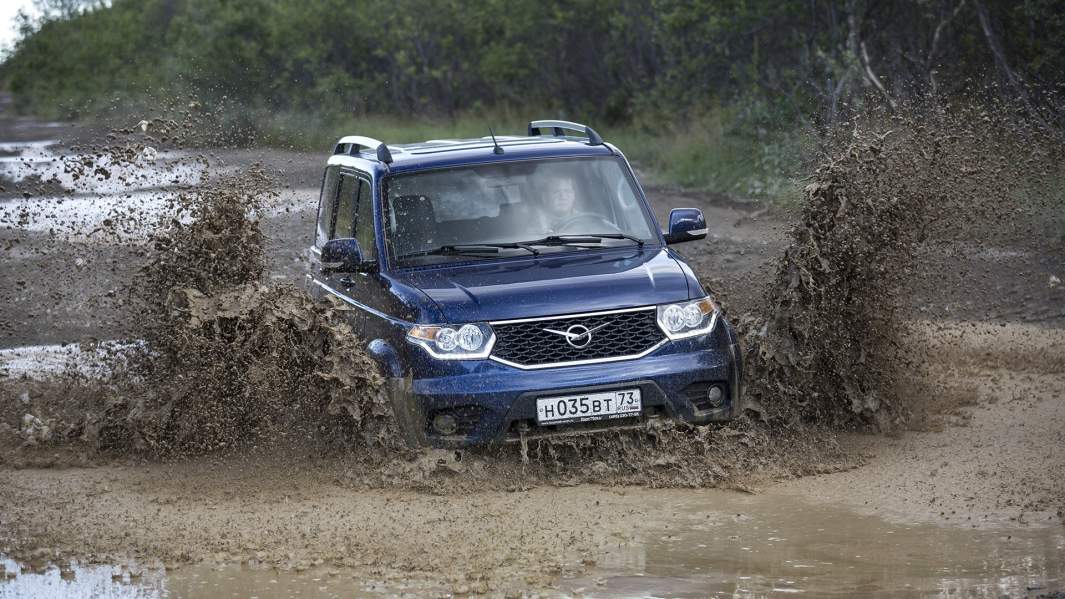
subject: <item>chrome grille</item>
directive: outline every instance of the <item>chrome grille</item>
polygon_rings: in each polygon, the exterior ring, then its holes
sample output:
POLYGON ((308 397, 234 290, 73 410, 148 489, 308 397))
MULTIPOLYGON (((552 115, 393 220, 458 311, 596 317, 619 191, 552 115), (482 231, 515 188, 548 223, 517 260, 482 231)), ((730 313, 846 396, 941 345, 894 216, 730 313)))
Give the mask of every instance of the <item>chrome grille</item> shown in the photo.
POLYGON ((656 309, 650 308, 635 311, 609 312, 527 321, 492 323, 496 338, 492 358, 523 367, 542 367, 589 360, 621 359, 643 355, 666 339, 656 321, 656 309), (544 330, 549 329, 561 332, 569 331, 572 327, 581 327, 592 332, 590 341, 583 347, 575 347, 567 342, 566 336, 544 330))

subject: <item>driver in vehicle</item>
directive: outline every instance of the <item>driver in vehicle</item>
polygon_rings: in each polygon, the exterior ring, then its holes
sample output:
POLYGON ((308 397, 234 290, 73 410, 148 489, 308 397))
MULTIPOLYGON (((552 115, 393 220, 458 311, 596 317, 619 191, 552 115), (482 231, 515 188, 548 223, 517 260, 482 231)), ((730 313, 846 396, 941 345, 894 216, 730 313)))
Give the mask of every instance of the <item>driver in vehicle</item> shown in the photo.
POLYGON ((541 213, 543 218, 545 231, 550 234, 563 233, 561 227, 580 213, 574 212, 577 196, 576 185, 570 177, 557 177, 551 179, 543 203, 544 208, 541 213))

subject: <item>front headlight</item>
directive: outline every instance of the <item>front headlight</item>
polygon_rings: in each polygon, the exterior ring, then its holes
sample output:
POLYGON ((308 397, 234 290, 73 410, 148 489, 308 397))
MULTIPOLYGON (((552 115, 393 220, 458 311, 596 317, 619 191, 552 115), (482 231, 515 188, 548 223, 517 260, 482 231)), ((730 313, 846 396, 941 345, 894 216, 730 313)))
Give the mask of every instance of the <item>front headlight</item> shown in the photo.
POLYGON ((657 318, 659 326, 671 340, 682 339, 707 334, 713 330, 718 318, 719 310, 710 297, 706 297, 701 299, 682 303, 663 305, 658 306, 657 318))
POLYGON ((415 325, 408 331, 407 340, 422 347, 435 358, 448 360, 488 358, 495 341, 495 336, 490 326, 484 322, 460 325, 415 325))

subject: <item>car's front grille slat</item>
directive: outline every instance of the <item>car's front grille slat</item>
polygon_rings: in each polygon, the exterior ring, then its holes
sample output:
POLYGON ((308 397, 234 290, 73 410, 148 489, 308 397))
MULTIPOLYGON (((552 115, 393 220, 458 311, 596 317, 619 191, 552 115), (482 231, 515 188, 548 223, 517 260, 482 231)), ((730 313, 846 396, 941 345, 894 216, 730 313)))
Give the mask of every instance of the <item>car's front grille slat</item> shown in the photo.
POLYGON ((534 367, 641 355, 663 341, 664 335, 658 326, 654 308, 634 311, 610 312, 530 321, 493 323, 496 341, 492 356, 510 363, 528 367, 534 367), (576 347, 567 342, 567 336, 546 330, 577 334, 590 330, 590 342, 583 337, 574 340, 580 345, 585 342, 584 347, 576 347))

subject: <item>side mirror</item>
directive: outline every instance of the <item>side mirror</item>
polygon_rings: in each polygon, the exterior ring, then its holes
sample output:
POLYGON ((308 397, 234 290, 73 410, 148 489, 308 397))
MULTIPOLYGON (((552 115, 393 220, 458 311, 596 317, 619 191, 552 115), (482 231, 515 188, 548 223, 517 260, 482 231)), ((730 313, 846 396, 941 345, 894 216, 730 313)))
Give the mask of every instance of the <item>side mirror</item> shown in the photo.
POLYGON ((322 273, 343 272, 357 272, 366 269, 361 249, 356 239, 350 238, 341 238, 328 241, 321 249, 321 269, 322 273))
POLYGON ((693 208, 680 208, 671 210, 669 218, 669 231, 664 237, 667 244, 673 244, 702 239, 706 237, 708 230, 706 222, 701 210, 693 208))

